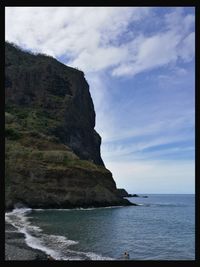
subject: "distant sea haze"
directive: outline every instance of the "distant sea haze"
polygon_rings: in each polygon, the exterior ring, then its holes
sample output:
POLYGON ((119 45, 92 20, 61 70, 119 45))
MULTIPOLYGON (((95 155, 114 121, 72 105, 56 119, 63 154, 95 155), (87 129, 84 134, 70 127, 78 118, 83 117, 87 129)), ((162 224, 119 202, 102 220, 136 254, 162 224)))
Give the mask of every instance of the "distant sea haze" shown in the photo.
POLYGON ((55 210, 51 209, 47 210, 18 209, 6 214, 6 221, 13 224, 20 231, 26 234, 26 241, 28 245, 46 252, 58 260, 123 260, 124 251, 129 253, 129 260, 195 260, 195 199, 193 194, 172 195, 168 194, 148 194, 148 198, 128 198, 131 201, 140 205, 138 206, 95 208, 66 210, 66 209, 55 210))

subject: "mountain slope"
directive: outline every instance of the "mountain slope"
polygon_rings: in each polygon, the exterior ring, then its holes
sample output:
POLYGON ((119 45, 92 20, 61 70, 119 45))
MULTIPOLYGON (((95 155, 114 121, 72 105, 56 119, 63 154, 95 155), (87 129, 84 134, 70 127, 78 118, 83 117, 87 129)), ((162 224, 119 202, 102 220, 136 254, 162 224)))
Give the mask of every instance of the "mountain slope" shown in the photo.
POLYGON ((6 189, 6 209, 13 208, 18 202, 34 208, 64 208, 97 206, 120 205, 129 205, 130 203, 118 194, 111 172, 105 168, 100 152, 101 137, 94 129, 95 123, 95 112, 87 81, 85 80, 83 72, 64 65, 51 57, 43 55, 34 55, 23 51, 14 45, 6 43, 5 95, 6 110, 5 115, 6 123, 5 127, 6 139, 6 175, 5 179, 6 189))

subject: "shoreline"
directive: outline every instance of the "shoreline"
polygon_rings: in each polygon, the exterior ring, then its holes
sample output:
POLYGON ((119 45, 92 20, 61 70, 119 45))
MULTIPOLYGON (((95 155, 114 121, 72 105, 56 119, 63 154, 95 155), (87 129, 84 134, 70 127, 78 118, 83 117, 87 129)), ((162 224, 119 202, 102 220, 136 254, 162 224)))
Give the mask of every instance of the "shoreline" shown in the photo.
POLYGON ((85 205, 87 204, 79 205, 52 205, 27 205, 23 203, 19 202, 9 206, 6 206, 5 211, 6 212, 12 212, 14 209, 19 208, 23 208, 38 209, 42 209, 46 210, 51 209, 71 209, 71 210, 75 209, 79 209, 98 208, 114 207, 123 206, 123 207, 130 206, 137 206, 137 203, 134 203, 125 198, 124 196, 123 201, 114 203, 104 203, 98 204, 100 203, 96 203, 85 205))
MULTIPOLYGON (((26 236, 25 234, 18 231, 18 229, 9 222, 5 221, 5 261, 18 261, 47 260, 57 260, 51 256, 46 252, 37 248, 34 248, 30 246, 26 243, 26 236)), ((93 209, 121 207, 125 207, 123 206, 110 206, 106 207, 93 207, 93 209)), ((14 209, 10 210, 5 212, 12 212, 14 209)), ((139 205, 134 203, 133 206, 135 205, 137 206, 139 205)), ((83 208, 77 208, 80 209, 85 209, 83 208)), ((90 259, 86 259, 84 260, 88 260, 90 259)), ((76 207, 75 210, 77 209, 76 207)), ((87 209, 89 208, 84 208, 87 209)))
POLYGON ((38 249, 34 249, 28 246, 26 243, 24 234, 19 232, 18 231, 14 226, 9 223, 6 222, 5 225, 5 261, 23 261, 40 260, 38 261, 44 260, 48 260, 47 255, 47 254, 42 251, 38 249))

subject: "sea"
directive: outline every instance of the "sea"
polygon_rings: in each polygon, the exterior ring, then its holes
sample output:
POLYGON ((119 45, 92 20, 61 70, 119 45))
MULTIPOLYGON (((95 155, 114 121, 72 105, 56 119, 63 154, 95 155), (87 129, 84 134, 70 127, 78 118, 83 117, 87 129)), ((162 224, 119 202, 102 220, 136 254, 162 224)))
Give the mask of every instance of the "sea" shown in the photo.
POLYGON ((74 261, 87 260, 100 260, 104 261, 117 260, 124 260, 124 252, 129 253, 129 260, 139 260, 143 261, 148 260, 195 260, 195 196, 191 194, 147 194, 148 198, 140 197, 127 198, 132 202, 140 205, 136 206, 129 206, 125 207, 119 206, 102 208, 74 209, 38 209, 20 208, 6 213, 5 220, 15 226, 18 231, 25 234, 25 240, 28 246, 39 249, 45 252, 57 260, 70 260, 74 261))

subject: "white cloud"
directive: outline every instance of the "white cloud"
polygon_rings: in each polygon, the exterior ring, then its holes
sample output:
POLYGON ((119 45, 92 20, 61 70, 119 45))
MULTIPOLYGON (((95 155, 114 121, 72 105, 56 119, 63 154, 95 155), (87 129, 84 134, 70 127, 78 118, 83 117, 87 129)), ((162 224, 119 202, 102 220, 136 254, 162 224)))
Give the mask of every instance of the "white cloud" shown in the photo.
POLYGON ((141 72, 169 64, 177 62, 178 58, 182 59, 184 61, 191 61, 194 56, 195 50, 195 36, 194 32, 191 33, 184 37, 185 36, 183 31, 178 33, 178 31, 171 30, 166 32, 156 34, 150 37, 142 38, 137 46, 137 50, 133 52, 130 51, 131 59, 126 62, 121 64, 112 71, 113 76, 135 75, 141 72))
POLYGON ((59 56, 67 54, 73 57, 70 63, 78 64, 85 67, 88 70, 93 70, 93 66, 91 62, 97 65, 96 69, 100 69, 118 63, 123 57, 119 55, 123 52, 109 43, 115 41, 117 37, 125 31, 130 21, 135 21, 143 19, 149 12, 149 8, 125 7, 50 7, 29 7, 6 7, 6 39, 10 41, 29 48, 35 51, 45 52, 54 56, 59 56))
POLYGON ((179 49, 179 55, 183 60, 187 62, 191 61, 192 57, 193 58, 195 51, 195 33, 193 32, 191 33, 187 36, 187 37, 183 39, 182 44, 179 49))
POLYGON ((191 28, 194 24, 194 15, 190 14, 184 15, 182 8, 175 8, 173 12, 166 14, 163 19, 165 22, 165 27, 161 28, 159 32, 151 36, 146 36, 147 32, 143 32, 142 27, 139 35, 134 34, 134 23, 138 23, 145 19, 150 20, 153 8, 143 7, 41 7, 6 7, 6 39, 17 44, 35 51, 49 54, 58 57, 66 55, 72 59, 65 63, 78 67, 87 72, 99 71, 110 67, 114 67, 112 74, 117 76, 126 75, 134 75, 141 72, 177 61, 178 55, 184 60, 191 60, 194 53, 194 34, 190 33, 191 28), (123 42, 124 37, 130 35, 132 39, 123 42), (128 31, 129 23, 133 24, 133 29, 128 31), (133 34, 129 34, 131 30, 133 34))
POLYGON ((182 32, 187 33, 194 25, 195 20, 195 16, 192 14, 190 14, 184 15, 184 8, 182 7, 176 7, 178 8, 174 8, 174 9, 172 12, 165 14, 164 19, 166 25, 166 29, 169 30, 178 32, 182 32))
POLYGON ((150 37, 146 38, 141 42, 135 55, 133 55, 134 60, 127 63, 125 63, 114 69, 112 73, 117 76, 125 75, 129 74, 134 75, 143 71, 168 64, 168 63, 176 61, 178 56, 177 53, 176 48, 179 43, 182 37, 172 32, 168 32, 160 34, 150 37))
POLYGON ((162 155, 164 155, 170 153, 185 151, 191 150, 192 147, 186 147, 180 148, 182 147, 165 148, 161 150, 159 150, 155 152, 148 152, 147 154, 143 153, 144 150, 155 147, 161 145, 167 145, 178 142, 178 143, 186 141, 191 141, 191 135, 187 134, 181 134, 171 135, 169 136, 160 134, 156 133, 158 134, 150 137, 142 138, 138 141, 139 140, 132 140, 134 141, 127 143, 129 144, 120 143, 120 144, 112 142, 110 143, 103 143, 102 148, 102 153, 103 157, 106 161, 115 160, 117 159, 118 161, 123 160, 126 156, 129 158, 139 159, 144 158, 148 156, 156 158, 158 158, 162 155))
POLYGON ((134 46, 132 42, 131 46, 127 45, 127 49, 129 50, 130 58, 121 64, 112 71, 113 76, 133 75, 132 76, 144 71, 149 70, 172 63, 176 63, 178 57, 185 61, 190 61, 194 57, 195 43, 194 36, 194 32, 190 33, 192 25, 194 28, 194 22, 195 18, 193 14, 184 15, 183 8, 175 8, 174 12, 168 13, 164 16, 165 26, 161 31, 149 37, 142 38, 137 46, 134 46))
POLYGON ((125 188, 128 192, 133 193, 184 193, 194 193, 195 190, 194 185, 194 180, 195 166, 193 161, 182 161, 176 162, 168 160, 169 161, 150 161, 136 162, 138 161, 130 162, 108 162, 107 166, 112 172, 118 188, 125 188))
POLYGON ((101 70, 112 66, 120 63, 127 55, 127 51, 124 49, 113 47, 109 46, 111 47, 105 48, 99 48, 98 51, 90 50, 85 50, 78 55, 75 60, 71 61, 67 63, 72 66, 77 66, 87 72, 92 72, 101 70))
MULTIPOLYGON (((169 140, 172 138, 176 138, 177 133, 180 132, 185 136, 184 129, 187 128, 187 129, 194 126, 194 110, 186 110, 186 101, 185 104, 185 109, 184 114, 179 103, 180 102, 176 102, 176 107, 172 107, 171 110, 161 110, 161 107, 165 104, 161 103, 153 112, 152 106, 143 109, 144 112, 151 112, 151 114, 142 114, 138 117, 132 113, 131 107, 128 115, 121 107, 120 111, 122 116, 126 116, 126 124, 128 124, 128 127, 122 127, 122 121, 120 125, 119 120, 115 121, 112 121, 112 125, 107 125, 106 131, 106 135, 103 135, 103 139, 105 143, 121 141, 131 138, 136 138, 145 139, 154 137, 159 135, 164 136, 169 140), (134 115, 134 124, 131 123, 134 115)), ((104 117, 105 123, 107 119, 106 113, 104 117)), ((112 114, 109 115, 112 117, 112 114)), ((128 99, 127 104, 128 106, 128 99)))

